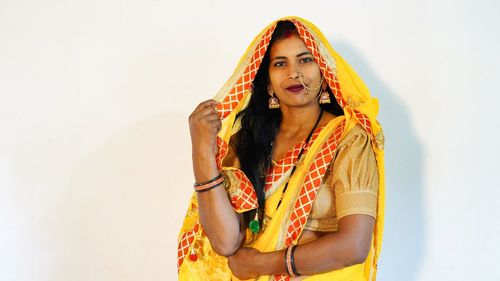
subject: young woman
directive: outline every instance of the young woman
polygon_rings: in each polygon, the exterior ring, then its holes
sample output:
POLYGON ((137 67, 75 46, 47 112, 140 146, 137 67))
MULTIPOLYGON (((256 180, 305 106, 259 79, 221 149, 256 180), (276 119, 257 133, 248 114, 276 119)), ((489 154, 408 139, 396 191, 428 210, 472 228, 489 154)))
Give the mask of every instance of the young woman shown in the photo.
POLYGON ((330 46, 318 29, 310 23, 297 17, 288 17, 273 23, 258 35, 241 60, 235 72, 214 99, 201 102, 189 118, 192 142, 195 191, 179 237, 178 262, 180 280, 335 280, 374 280, 381 241, 383 218, 383 136, 381 128, 375 118, 378 108, 376 100, 370 97, 367 89, 355 73, 330 46))

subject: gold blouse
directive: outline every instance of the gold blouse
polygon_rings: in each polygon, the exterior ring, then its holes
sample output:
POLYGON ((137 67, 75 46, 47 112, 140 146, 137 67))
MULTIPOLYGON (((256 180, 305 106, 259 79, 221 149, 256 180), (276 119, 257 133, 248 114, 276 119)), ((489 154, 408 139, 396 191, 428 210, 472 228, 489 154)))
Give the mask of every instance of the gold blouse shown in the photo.
POLYGON ((316 231, 337 231, 338 227, 338 220, 343 217, 354 214, 362 214, 376 217, 377 198, 378 186, 378 174, 375 156, 369 137, 366 132, 359 124, 352 128, 340 143, 336 151, 333 159, 326 172, 314 203, 313 208, 305 225, 305 229, 316 231))
MULTIPOLYGON (((378 188, 378 174, 374 152, 368 135, 359 124, 352 128, 340 143, 324 177, 305 227, 307 230, 327 232, 337 231, 339 219, 345 216, 355 214, 363 214, 376 217, 377 196, 378 188)), ((223 162, 222 167, 233 167, 239 169, 240 164, 234 151, 234 143, 231 138, 226 156, 223 162)), ((224 170, 223 173, 227 183, 226 188, 230 197, 237 194, 239 183, 230 170, 224 170)))

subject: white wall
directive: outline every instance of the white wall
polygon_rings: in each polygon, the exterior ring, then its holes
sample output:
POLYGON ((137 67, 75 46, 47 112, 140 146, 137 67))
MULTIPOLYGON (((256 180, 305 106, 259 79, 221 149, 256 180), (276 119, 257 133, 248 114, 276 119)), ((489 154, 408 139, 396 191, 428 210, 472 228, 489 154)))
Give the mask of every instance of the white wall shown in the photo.
POLYGON ((199 1, 67 1, 1 0, 0 5, 0 280, 10 281, 143 280, 176 280, 176 238, 192 187, 189 138, 187 116, 198 102, 211 97, 226 80, 253 37, 272 20, 285 15, 299 15, 314 22, 361 75, 381 104, 380 120, 386 133, 387 188, 386 229, 379 276, 382 281, 500 280, 500 268, 496 265, 500 244, 495 238, 500 236, 499 211, 493 206, 500 196, 500 180, 497 163, 500 156, 497 108, 500 101, 496 85, 500 72, 499 1, 199 1))

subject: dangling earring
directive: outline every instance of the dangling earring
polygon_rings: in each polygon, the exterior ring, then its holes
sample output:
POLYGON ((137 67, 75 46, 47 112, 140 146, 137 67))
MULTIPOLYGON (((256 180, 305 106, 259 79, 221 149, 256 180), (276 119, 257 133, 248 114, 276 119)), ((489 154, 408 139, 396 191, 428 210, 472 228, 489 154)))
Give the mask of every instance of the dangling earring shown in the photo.
POLYGON ((322 92, 320 95, 319 102, 319 104, 327 104, 331 103, 330 95, 329 94, 325 87, 323 87, 322 92))
POLYGON ((271 97, 269 99, 269 109, 278 109, 280 106, 279 101, 272 90, 271 87, 268 87, 268 92, 271 97))

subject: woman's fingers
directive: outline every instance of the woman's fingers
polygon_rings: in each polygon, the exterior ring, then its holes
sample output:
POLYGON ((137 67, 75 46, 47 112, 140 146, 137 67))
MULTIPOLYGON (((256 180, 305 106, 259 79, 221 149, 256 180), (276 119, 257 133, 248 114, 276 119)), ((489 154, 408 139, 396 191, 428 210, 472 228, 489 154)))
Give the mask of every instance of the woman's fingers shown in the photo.
POLYGON ((194 113, 196 113, 200 111, 210 107, 214 108, 220 103, 212 99, 211 99, 203 102, 198 105, 193 112, 194 113))
POLYGON ((190 127, 194 130, 202 130, 200 131, 206 130, 211 131, 216 134, 221 130, 222 124, 220 117, 215 107, 220 104, 214 100, 208 100, 199 104, 193 112, 189 117, 190 127))
POLYGON ((191 120, 197 123, 202 123, 206 121, 214 121, 219 120, 220 122, 220 118, 216 110, 210 107, 202 110, 196 113, 194 113, 190 116, 190 120, 191 120))
POLYGON ((195 126, 208 126, 213 128, 219 126, 217 127, 221 127, 222 123, 217 113, 213 113, 205 116, 199 114, 191 116, 190 123, 195 126))
POLYGON ((222 122, 218 119, 214 120, 212 120, 208 121, 209 126, 217 131, 217 132, 220 131, 220 130, 222 126, 222 122))
POLYGON ((216 109, 218 102, 217 102, 213 100, 208 100, 199 104, 197 107, 189 117, 190 121, 198 122, 202 122, 205 120, 215 120, 220 118, 216 109))
POLYGON ((213 121, 219 120, 220 122, 220 119, 218 115, 219 114, 210 114, 202 117, 204 120, 213 121))
POLYGON ((217 111, 215 107, 206 107, 204 108, 199 110, 196 114, 202 116, 215 115, 219 116, 218 115, 217 111))

